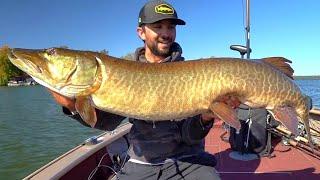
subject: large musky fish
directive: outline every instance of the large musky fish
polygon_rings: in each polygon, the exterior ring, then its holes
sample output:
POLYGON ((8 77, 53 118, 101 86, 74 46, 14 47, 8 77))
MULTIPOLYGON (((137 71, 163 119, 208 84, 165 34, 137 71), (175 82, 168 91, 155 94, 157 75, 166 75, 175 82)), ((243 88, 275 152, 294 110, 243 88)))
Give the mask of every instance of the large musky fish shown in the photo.
POLYGON ((312 145, 308 120, 309 112, 308 101, 299 88, 287 75, 291 76, 293 72, 286 59, 278 57, 266 58, 259 60, 246 60, 234 58, 215 58, 156 64, 135 62, 123 60, 100 53, 57 48, 39 50, 21 49, 12 49, 9 58, 13 64, 33 77, 37 82, 50 89, 65 96, 76 99, 76 109, 84 120, 93 127, 96 122, 96 116, 94 108, 129 117, 146 120, 158 121, 172 119, 178 120, 190 116, 211 111, 215 113, 218 117, 238 130, 241 126, 234 109, 219 100, 223 97, 230 96, 238 98, 242 103, 252 107, 262 107, 268 110, 293 133, 297 134, 298 117, 304 122, 308 135, 310 145, 312 145))

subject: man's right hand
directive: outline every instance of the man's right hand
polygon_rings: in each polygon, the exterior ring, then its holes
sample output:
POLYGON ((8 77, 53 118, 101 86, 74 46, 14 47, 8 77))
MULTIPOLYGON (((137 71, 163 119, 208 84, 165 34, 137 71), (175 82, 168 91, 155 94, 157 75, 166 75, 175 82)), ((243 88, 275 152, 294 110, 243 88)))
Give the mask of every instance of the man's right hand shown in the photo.
POLYGON ((51 93, 55 100, 58 104, 67 108, 72 112, 76 111, 75 104, 75 100, 73 99, 71 99, 67 97, 53 91, 49 89, 47 90, 51 93))

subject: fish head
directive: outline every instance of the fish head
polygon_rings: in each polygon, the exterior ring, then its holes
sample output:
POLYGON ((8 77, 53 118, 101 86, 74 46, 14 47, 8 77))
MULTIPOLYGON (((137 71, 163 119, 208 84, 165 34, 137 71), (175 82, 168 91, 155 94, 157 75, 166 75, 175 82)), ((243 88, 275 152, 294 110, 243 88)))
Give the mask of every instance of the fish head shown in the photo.
POLYGON ((68 97, 73 98, 76 96, 87 95, 93 92, 99 87, 101 82, 99 64, 97 61, 93 52, 72 50, 61 48, 50 48, 48 49, 33 50, 29 49, 12 49, 8 56, 11 62, 20 69, 28 74, 36 81, 40 84, 58 93, 68 97))

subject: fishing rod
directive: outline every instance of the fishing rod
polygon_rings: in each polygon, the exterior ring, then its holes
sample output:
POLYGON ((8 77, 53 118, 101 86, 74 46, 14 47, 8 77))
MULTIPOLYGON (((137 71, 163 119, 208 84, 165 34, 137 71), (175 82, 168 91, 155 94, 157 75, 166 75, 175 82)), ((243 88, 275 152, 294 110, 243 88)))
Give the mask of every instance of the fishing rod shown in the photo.
POLYGON ((286 138, 288 140, 287 143, 292 146, 306 153, 311 156, 316 158, 320 160, 320 150, 318 146, 316 145, 317 146, 313 149, 309 146, 308 141, 307 139, 301 136, 298 136, 294 137, 291 132, 280 126, 279 126, 275 128, 270 128, 267 130, 271 132, 271 133, 276 135, 282 137, 286 138))

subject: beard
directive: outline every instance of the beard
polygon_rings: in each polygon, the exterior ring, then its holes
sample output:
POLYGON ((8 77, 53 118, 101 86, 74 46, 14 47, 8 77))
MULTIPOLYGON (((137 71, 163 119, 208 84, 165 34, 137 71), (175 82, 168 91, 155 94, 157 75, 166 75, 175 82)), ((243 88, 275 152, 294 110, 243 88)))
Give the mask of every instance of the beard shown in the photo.
POLYGON ((162 57, 166 57, 170 56, 171 52, 172 40, 170 39, 165 39, 160 40, 156 42, 151 42, 146 44, 154 55, 162 57), (162 49, 159 48, 158 45, 159 42, 169 42, 171 43, 170 46, 167 47, 162 49))

